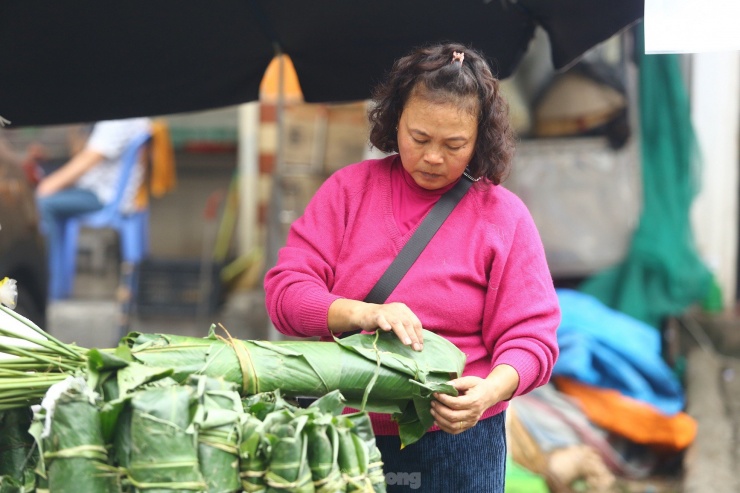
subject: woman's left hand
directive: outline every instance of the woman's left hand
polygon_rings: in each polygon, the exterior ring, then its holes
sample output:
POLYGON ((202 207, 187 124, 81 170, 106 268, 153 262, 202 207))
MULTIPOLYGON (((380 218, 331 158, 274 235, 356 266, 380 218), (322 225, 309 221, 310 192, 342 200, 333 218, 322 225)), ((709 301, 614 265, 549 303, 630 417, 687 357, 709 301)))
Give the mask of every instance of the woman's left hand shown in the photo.
POLYGON ((432 401, 431 413, 440 429, 452 434, 458 434, 474 426, 480 419, 484 411, 494 404, 488 396, 487 381, 479 377, 471 376, 466 376, 448 382, 457 389, 459 393, 457 397, 438 393, 434 395, 436 399, 432 401))
POLYGON ((519 383, 518 373, 510 365, 498 365, 486 379, 475 376, 467 376, 452 380, 448 382, 458 390, 458 396, 436 393, 431 404, 431 413, 440 429, 452 434, 458 434, 476 425, 485 411, 502 400, 511 398, 519 383))

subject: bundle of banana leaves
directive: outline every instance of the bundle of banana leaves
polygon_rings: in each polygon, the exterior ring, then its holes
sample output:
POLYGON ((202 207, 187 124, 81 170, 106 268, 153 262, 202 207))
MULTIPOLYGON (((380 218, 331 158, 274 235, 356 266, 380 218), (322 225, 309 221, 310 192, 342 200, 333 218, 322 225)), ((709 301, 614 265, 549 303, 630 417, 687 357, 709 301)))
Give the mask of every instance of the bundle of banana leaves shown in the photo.
POLYGON ((119 471, 110 464, 107 447, 103 437, 98 399, 82 377, 71 377, 52 387, 35 416, 30 432, 36 439, 40 457, 37 471, 47 490, 56 493, 75 493, 81 491, 111 493, 120 492, 119 471))
POLYGON ((358 334, 331 342, 309 341, 280 341, 274 342, 232 339, 224 330, 224 336, 218 335, 213 325, 207 337, 199 338, 174 335, 132 333, 125 337, 117 348, 90 350, 59 341, 9 309, 0 306, 0 358, 5 358, 0 365, 0 410, 28 406, 38 402, 50 386, 79 371, 88 372, 103 364, 118 365, 117 379, 99 376, 102 395, 124 391, 151 376, 143 375, 135 363, 146 366, 152 374, 166 373, 177 382, 184 383, 192 374, 219 377, 236 385, 241 397, 279 390, 286 396, 322 396, 334 390, 340 391, 349 406, 360 410, 392 414, 399 425, 401 442, 405 446, 418 440, 434 422, 429 409, 434 391, 456 396, 456 390, 446 382, 461 375, 466 356, 449 342, 433 333, 424 331, 424 351, 416 352, 403 345, 393 333, 358 334))
POLYGON ((399 424, 401 440, 405 446, 419 439, 433 423, 430 408, 433 392, 440 392, 456 395, 456 390, 446 382, 461 374, 465 359, 464 354, 446 340, 430 332, 424 334, 424 350, 418 353, 405 346, 392 333, 358 334, 331 342, 305 341, 243 341, 217 336, 212 326, 210 336, 202 338, 157 334, 131 334, 123 340, 130 353, 124 357, 151 367, 173 369, 172 378, 182 382, 194 373, 221 377, 237 385, 241 394, 246 396, 279 389, 284 395, 318 397, 339 389, 349 406, 360 410, 391 414, 399 424))

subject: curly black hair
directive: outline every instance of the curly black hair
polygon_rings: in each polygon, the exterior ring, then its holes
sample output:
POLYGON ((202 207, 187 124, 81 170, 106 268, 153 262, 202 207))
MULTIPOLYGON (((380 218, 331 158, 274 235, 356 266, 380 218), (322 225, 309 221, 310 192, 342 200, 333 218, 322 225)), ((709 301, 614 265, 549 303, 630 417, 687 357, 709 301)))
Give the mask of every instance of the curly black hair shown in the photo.
POLYGON ((514 131, 510 124, 507 103, 500 93, 498 80, 493 74, 484 56, 473 49, 457 43, 443 43, 419 47, 396 61, 384 81, 377 85, 373 91, 374 106, 369 110, 370 130, 370 143, 383 152, 398 152, 397 127, 406 103, 412 95, 421 97, 430 101, 444 103, 455 102, 478 118, 478 134, 475 150, 468 168, 473 176, 486 178, 495 184, 501 183, 508 173, 515 147, 514 131), (464 60, 461 64, 453 59, 453 52, 464 53, 464 60))

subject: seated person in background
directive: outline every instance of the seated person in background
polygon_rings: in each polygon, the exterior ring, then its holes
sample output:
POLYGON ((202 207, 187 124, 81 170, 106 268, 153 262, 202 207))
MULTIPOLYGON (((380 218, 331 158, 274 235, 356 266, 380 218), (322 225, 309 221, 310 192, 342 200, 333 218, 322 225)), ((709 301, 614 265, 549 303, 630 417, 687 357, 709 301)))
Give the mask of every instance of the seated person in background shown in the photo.
MULTIPOLYGON (((151 132, 151 120, 143 117, 121 120, 101 121, 94 125, 89 137, 82 148, 76 151, 67 162, 39 181, 36 192, 42 231, 46 236, 48 244, 57 244, 61 239, 61 227, 64 219, 99 210, 114 198, 116 188, 122 163, 121 159, 124 152, 133 139, 143 134, 151 132)), ((132 172, 123 201, 123 209, 134 211, 134 198, 144 176, 144 166, 136 166, 132 172)))

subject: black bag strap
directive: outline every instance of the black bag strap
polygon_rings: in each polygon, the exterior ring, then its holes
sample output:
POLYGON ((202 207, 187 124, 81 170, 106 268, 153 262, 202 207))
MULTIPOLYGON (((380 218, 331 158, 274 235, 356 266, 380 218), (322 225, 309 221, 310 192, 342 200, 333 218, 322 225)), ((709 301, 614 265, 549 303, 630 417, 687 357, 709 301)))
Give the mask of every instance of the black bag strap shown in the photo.
POLYGON ((393 261, 365 298, 364 302, 383 304, 416 260, 449 215, 475 181, 466 171, 460 180, 449 190, 443 194, 393 261))

